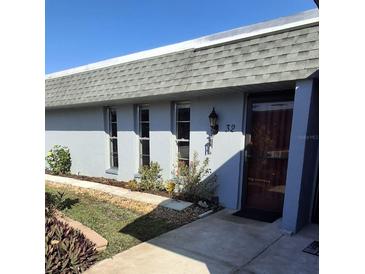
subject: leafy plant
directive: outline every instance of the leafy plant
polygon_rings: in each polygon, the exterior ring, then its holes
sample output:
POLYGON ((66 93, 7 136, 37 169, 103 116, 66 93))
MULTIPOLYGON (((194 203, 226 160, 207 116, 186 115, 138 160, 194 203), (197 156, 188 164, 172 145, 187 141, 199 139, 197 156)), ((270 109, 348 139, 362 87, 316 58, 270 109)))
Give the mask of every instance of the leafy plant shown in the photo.
POLYGON ((55 146, 47 153, 46 160, 48 164, 49 168, 52 173, 56 175, 61 174, 66 174, 70 173, 71 165, 72 164, 71 160, 71 156, 68 148, 64 146, 57 145, 53 145, 55 146))
POLYGON ((165 186, 165 190, 168 192, 171 197, 173 196, 173 192, 174 192, 176 186, 175 182, 171 181, 168 181, 165 186))
POLYGON ((57 192, 53 194, 53 193, 46 192, 45 195, 46 215, 53 215, 54 211, 57 210, 62 210, 66 208, 71 208, 71 206, 79 202, 79 199, 75 199, 65 198, 65 193, 63 192, 57 191, 57 192))
POLYGON ((53 274, 76 273, 81 273, 91 266, 97 260, 97 252, 95 248, 95 244, 90 241, 79 231, 58 220, 54 217, 46 217, 45 226, 45 271, 47 273, 53 274))
POLYGON ((136 180, 132 179, 134 180, 130 180, 128 183, 128 187, 133 191, 138 191, 139 189, 139 185, 136 180))
POLYGON ((174 180, 178 186, 178 189, 181 195, 186 199, 196 202, 202 199, 210 201, 214 196, 217 186, 217 180, 216 175, 210 176, 211 171, 208 167, 209 163, 209 159, 206 157, 202 163, 198 160, 198 155, 195 151, 193 157, 188 166, 185 162, 178 162, 177 168, 175 170, 175 176, 174 180))
POLYGON ((152 191, 164 190, 163 182, 162 181, 161 172, 162 170, 157 162, 151 162, 149 166, 144 166, 139 169, 139 172, 141 176, 141 179, 139 185, 139 189, 142 190, 154 190, 152 191))
MULTIPOLYGON (((47 217, 51 217, 54 216, 55 212, 55 209, 53 205, 51 204, 47 204, 47 200, 46 201, 45 212, 46 219, 47 217)), ((46 200, 47 198, 47 196, 46 194, 46 200)))
POLYGON ((58 191, 57 192, 54 196, 53 194, 53 201, 54 205, 58 210, 62 210, 64 207, 65 200, 64 195, 66 193, 58 191))

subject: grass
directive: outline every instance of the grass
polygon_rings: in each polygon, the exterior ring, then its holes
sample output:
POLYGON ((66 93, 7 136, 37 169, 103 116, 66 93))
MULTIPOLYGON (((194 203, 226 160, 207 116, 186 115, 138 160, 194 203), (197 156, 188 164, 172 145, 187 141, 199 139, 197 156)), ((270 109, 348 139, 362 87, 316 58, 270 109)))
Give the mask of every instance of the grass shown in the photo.
POLYGON ((58 190, 65 193, 65 198, 72 202, 69 206, 62 210, 65 215, 73 219, 78 221, 94 230, 102 236, 108 241, 108 248, 100 254, 99 260, 107 258, 132 247, 144 241, 148 240, 177 227, 178 226, 162 218, 158 218, 150 213, 145 213, 129 208, 124 208, 115 204, 99 199, 94 195, 88 194, 87 191, 77 192, 69 188, 60 189, 50 185, 46 185, 46 192, 55 194, 58 190))

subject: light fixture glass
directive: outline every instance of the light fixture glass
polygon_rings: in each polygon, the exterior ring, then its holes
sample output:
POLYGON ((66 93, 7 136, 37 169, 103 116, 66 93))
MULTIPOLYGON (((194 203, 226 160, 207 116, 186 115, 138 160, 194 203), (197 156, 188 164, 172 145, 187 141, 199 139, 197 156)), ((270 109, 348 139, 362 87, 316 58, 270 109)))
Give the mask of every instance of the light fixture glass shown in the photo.
POLYGON ((216 112, 215 113, 215 109, 213 106, 213 109, 209 116, 209 120, 212 134, 214 135, 218 133, 218 126, 217 122, 218 120, 218 116, 216 112))

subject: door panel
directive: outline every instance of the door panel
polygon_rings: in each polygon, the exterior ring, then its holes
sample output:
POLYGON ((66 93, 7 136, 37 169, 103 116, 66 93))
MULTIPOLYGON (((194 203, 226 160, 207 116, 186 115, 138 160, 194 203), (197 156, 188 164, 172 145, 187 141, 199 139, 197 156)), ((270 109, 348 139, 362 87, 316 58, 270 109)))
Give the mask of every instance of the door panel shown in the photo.
POLYGON ((291 97, 284 98, 278 97, 257 97, 259 98, 251 97, 248 103, 248 113, 247 118, 245 158, 246 169, 245 184, 246 188, 244 210, 250 210, 274 213, 276 216, 280 217, 282 213, 284 199, 288 158, 293 107, 293 101, 291 97))

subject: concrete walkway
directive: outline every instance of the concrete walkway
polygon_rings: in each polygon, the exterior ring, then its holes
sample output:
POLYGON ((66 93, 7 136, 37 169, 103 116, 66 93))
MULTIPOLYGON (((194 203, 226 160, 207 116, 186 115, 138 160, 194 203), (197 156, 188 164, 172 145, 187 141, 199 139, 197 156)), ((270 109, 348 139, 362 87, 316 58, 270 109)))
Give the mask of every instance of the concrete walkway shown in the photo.
POLYGON ((261 274, 307 274, 318 273, 318 257, 301 251, 314 240, 318 239, 318 226, 310 225, 294 236, 288 236, 281 233, 279 228, 280 220, 272 224, 264 223, 238 217, 232 216, 230 210, 224 210, 206 218, 201 219, 155 238, 116 255, 112 258, 101 261, 84 273, 91 274, 116 274, 120 273, 129 274, 184 274, 191 273, 202 274, 206 273, 217 274, 239 273, 244 274, 254 273, 261 274))
POLYGON ((51 175, 45 174, 45 180, 57 183, 70 185, 84 188, 97 190, 128 199, 151 204, 161 206, 179 211, 189 207, 193 203, 177 200, 172 199, 165 197, 141 192, 133 191, 124 188, 107 185, 98 183, 71 178, 51 175))

